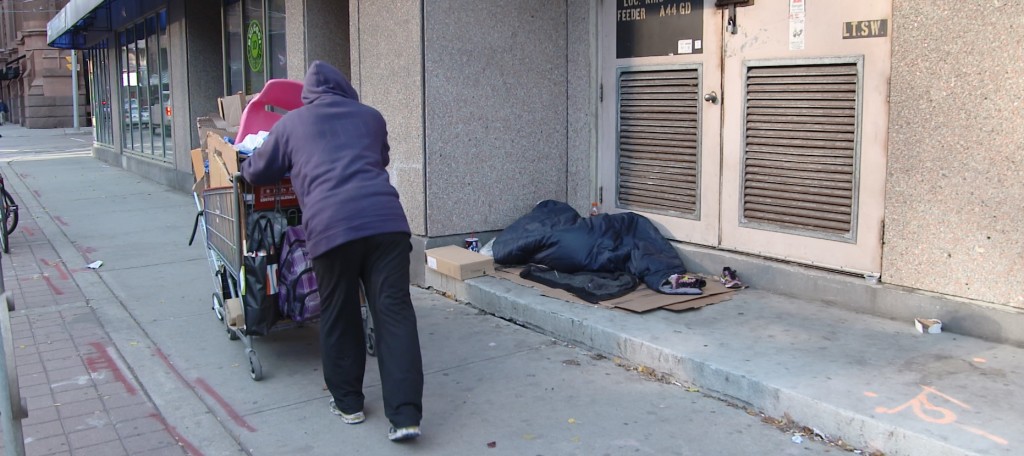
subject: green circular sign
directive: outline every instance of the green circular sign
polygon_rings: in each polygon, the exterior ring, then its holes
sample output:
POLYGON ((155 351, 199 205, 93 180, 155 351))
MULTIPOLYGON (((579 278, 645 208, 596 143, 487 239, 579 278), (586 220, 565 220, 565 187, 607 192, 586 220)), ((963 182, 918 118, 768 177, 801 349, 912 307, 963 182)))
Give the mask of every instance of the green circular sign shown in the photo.
POLYGON ((252 71, 257 72, 261 71, 263 66, 263 33, 261 24, 258 21, 254 20, 249 23, 247 30, 246 37, 247 58, 248 63, 252 71))

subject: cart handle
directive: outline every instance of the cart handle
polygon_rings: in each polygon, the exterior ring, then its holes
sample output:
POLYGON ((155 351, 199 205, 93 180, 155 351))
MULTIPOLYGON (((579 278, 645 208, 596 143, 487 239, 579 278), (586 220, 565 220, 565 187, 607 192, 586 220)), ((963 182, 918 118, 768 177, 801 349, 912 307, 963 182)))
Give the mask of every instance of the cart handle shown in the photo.
POLYGON ((197 231, 201 217, 204 215, 204 211, 201 208, 197 213, 194 222, 194 224, 188 244, 189 246, 193 245, 193 244, 197 231))

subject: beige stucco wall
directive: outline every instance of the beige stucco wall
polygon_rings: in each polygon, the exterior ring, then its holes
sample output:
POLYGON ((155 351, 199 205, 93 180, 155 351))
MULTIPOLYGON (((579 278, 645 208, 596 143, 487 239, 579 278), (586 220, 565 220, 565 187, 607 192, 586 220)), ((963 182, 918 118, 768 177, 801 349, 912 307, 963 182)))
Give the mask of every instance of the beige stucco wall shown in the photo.
POLYGON ((413 235, 426 235, 426 207, 424 189, 423 76, 422 10, 420 0, 350 0, 350 13, 352 81, 359 92, 361 101, 380 110, 388 123, 391 163, 389 167, 392 183, 398 189, 413 235))
POLYGON ((939 293, 1024 308, 1024 236, 1020 221, 1024 211, 1024 122, 1024 57, 1021 46, 1024 41, 1024 2, 1009 0, 954 2, 923 2, 912 0, 894 0, 890 138, 883 260, 883 281, 939 293))
POLYGON ((565 200, 567 193, 567 5, 565 1, 523 0, 512 2, 481 2, 474 0, 432 0, 425 2, 424 38, 427 234, 432 237, 503 229, 544 198, 565 200))

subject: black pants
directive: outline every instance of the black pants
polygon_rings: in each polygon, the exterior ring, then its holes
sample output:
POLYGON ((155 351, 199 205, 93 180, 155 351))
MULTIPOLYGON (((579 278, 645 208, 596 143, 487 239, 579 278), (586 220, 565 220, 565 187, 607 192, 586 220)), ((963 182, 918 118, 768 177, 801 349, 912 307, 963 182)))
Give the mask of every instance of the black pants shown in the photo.
POLYGON ((340 245, 313 259, 313 266, 317 279, 321 302, 320 338, 325 381, 340 410, 346 413, 354 413, 363 410, 364 396, 362 390, 366 359, 366 353, 360 308, 359 289, 362 282, 374 324, 385 414, 394 427, 419 425, 422 415, 423 369, 415 314, 409 293, 410 280, 409 271, 411 246, 409 233, 390 233, 362 238, 340 245))

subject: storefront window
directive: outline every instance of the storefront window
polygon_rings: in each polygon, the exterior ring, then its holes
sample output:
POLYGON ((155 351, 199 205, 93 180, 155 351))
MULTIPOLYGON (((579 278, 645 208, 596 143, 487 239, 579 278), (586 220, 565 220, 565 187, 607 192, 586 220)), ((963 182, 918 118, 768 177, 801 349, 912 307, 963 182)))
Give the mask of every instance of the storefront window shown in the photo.
POLYGON ((153 129, 153 133, 161 136, 166 158, 171 159, 174 149, 172 130, 172 121, 174 112, 171 103, 171 76, 170 71, 169 42, 167 26, 167 16, 166 11, 161 11, 157 17, 158 35, 158 54, 154 59, 158 64, 158 72, 159 76, 157 92, 154 96, 158 97, 159 103, 154 103, 159 112, 159 127, 153 129))
POLYGON ((225 87, 228 93, 242 92, 252 94, 261 91, 268 79, 286 77, 287 69, 287 57, 285 31, 285 0, 224 0, 224 41, 226 70, 225 87))
POLYGON ((286 23, 285 0, 269 0, 267 4, 267 25, 268 57, 269 79, 283 79, 287 77, 286 23))
POLYGON ((166 12, 162 11, 119 33, 120 59, 119 65, 121 77, 122 131, 123 149, 170 162, 173 158, 173 144, 171 136, 170 71, 167 50, 166 12))
POLYGON ((119 33, 119 65, 121 76, 119 94, 120 92, 121 106, 118 112, 121 112, 122 134, 122 146, 125 150, 134 148, 135 139, 133 135, 133 117, 137 114, 137 110, 131 110, 133 101, 137 107, 137 101, 133 88, 137 86, 136 76, 137 72, 135 55, 132 49, 134 45, 134 28, 119 33))
POLYGON ((266 41, 263 3, 251 1, 245 4, 244 30, 246 81, 247 93, 256 93, 262 90, 266 80, 265 74, 266 64, 266 41))
POLYGON ((225 60, 227 67, 225 71, 227 90, 228 95, 240 92, 245 92, 244 81, 243 51, 241 5, 239 0, 227 1, 224 7, 225 60))
POLYGON ((113 121, 109 79, 105 70, 108 64, 108 55, 107 42, 103 41, 96 48, 85 51, 85 68, 90 96, 90 103, 92 110, 94 133, 94 141, 109 146, 113 146, 113 121))

